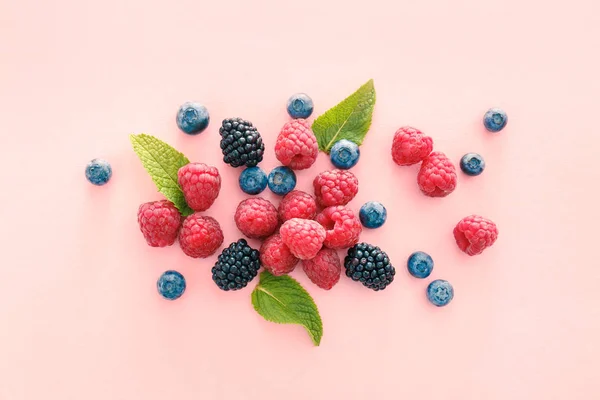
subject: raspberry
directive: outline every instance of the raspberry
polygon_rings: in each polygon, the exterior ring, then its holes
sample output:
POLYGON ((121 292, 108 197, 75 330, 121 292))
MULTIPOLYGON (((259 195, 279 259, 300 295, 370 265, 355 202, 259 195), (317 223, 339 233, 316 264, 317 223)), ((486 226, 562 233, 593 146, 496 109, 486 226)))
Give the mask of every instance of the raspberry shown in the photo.
POLYGON ((324 248, 319 251, 315 257, 309 260, 302 261, 303 269, 312 282, 322 289, 329 290, 339 281, 341 274, 341 261, 336 251, 332 249, 324 248))
POLYGON ((288 247, 284 244, 280 234, 274 234, 264 241, 260 249, 260 259, 263 266, 275 276, 280 276, 288 273, 294 270, 299 260, 293 255, 288 247))
POLYGON ((432 197, 444 197, 450 194, 455 189, 457 182, 457 176, 455 168, 450 159, 447 158, 443 152, 433 152, 423 161, 417 177, 418 184, 422 192, 426 195, 432 197))
POLYGON ((402 166, 412 165, 422 161, 433 151, 433 140, 428 136, 423 134, 420 130, 410 127, 400 127, 395 133, 392 146, 392 156, 395 163, 402 166))
POLYGON ((179 239, 180 245, 184 253, 189 256, 195 258, 205 258, 211 255, 220 247, 224 240, 223 233, 219 224, 215 219, 209 216, 203 216, 198 213, 194 213, 184 219, 179 235, 179 239))
POLYGON ((315 221, 304 219, 294 218, 285 222, 280 229, 280 233, 283 241, 297 258, 304 260, 313 258, 322 247, 326 234, 325 230, 320 224, 315 221))
POLYGON ((140 205, 138 212, 138 223, 145 239, 150 247, 164 247, 172 245, 175 241, 181 224, 181 215, 175 206, 170 201, 164 200, 151 202, 140 205))
POLYGON ((456 226, 453 232, 457 245, 462 251, 471 256, 481 254, 487 248, 493 245, 498 236, 498 229, 495 223, 488 219, 476 215, 472 215, 462 219, 456 226))
POLYGON ((296 170, 301 170, 309 168, 316 160, 318 153, 318 147, 317 140, 307 121, 303 119, 295 119, 285 124, 282 129, 277 138, 275 146, 275 153, 278 160, 284 165, 296 170))
POLYGON ((250 238, 261 238, 269 236, 274 233, 278 226, 278 215, 277 210, 273 204, 267 200, 259 197, 246 199, 239 203, 234 217, 236 225, 243 234, 250 238))
POLYGON ((293 218, 310 219, 315 219, 317 208, 315 198, 306 192, 295 190, 286 195, 279 204, 278 211, 280 220, 283 222, 293 218))
POLYGON ((344 261, 344 265, 346 270, 346 275, 355 281, 359 281, 366 287, 376 291, 383 290, 394 281, 395 269, 391 263, 387 254, 378 247, 372 245, 367 243, 359 243, 349 249, 344 261))
POLYGON ((178 169, 178 182, 184 194, 185 199, 188 205, 195 211, 205 211, 212 205, 219 194, 221 184, 221 180, 218 169, 202 163, 190 163, 178 169))
POLYGON ((358 179, 350 171, 334 169, 330 171, 325 171, 321 173, 314 179, 313 184, 316 197, 318 203, 325 207, 340 205, 345 205, 354 198, 358 191, 358 179))
POLYGON ((362 225, 352 210, 344 206, 333 206, 325 209, 316 217, 316 221, 326 229, 326 237, 324 243, 325 246, 333 249, 338 249, 350 247, 358 243, 359 237, 362 230, 362 225))

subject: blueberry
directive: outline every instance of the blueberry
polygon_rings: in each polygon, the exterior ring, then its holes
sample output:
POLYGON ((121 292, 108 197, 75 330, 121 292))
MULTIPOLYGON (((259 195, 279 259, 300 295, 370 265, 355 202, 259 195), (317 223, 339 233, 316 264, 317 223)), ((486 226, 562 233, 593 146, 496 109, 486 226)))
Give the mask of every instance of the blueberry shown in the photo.
POLYGON ((355 143, 345 139, 341 139, 332 146, 330 153, 330 158, 333 165, 340 169, 349 169, 353 167, 358 161, 360 156, 360 152, 359 148, 355 143))
POLYGON ((157 288, 159 293, 166 299, 170 300, 174 300, 180 297, 184 292, 186 288, 186 283, 185 279, 182 274, 176 271, 172 270, 168 270, 161 275, 157 282, 157 288))
POLYGON ((501 130, 506 126, 507 122, 507 114, 502 109, 498 108, 490 108, 485 114, 483 120, 484 125, 488 131, 493 132, 497 132, 501 130))
POLYGON ((177 114, 176 121, 179 128, 184 132, 191 135, 197 135, 207 128, 210 119, 208 110, 204 105, 193 102, 186 102, 180 106, 177 114))
POLYGON ((479 154, 475 153, 467 153, 461 158, 460 163, 460 167, 463 172, 468 175, 472 176, 476 176, 480 174, 484 171, 485 167, 485 162, 483 158, 479 154))
POLYGON ((112 169, 110 165, 106 160, 100 159, 93 159, 87 164, 85 172, 86 177, 89 182, 97 186, 101 186, 107 183, 110 179, 112 175, 112 169))
POLYGON ((274 193, 282 196, 288 193, 294 189, 296 185, 296 176, 293 170, 284 166, 280 166, 273 169, 270 173, 268 177, 268 185, 270 190, 274 193))
POLYGON ((313 110, 313 102, 311 98, 307 95, 303 93, 296 93, 289 98, 287 104, 287 110, 289 115, 293 118, 308 118, 312 114, 313 110))
POLYGON ((255 195, 260 193, 266 188, 267 184, 267 177, 265 173, 261 168, 257 167, 249 167, 244 170, 240 175, 239 180, 239 185, 242 191, 248 194, 255 195))
POLYGON ((387 210, 381 203, 373 201, 369 201, 360 208, 359 215, 360 220, 363 225, 368 228, 377 228, 381 226, 385 223, 387 216, 387 210))
POLYGON ((407 265, 409 273, 413 276, 420 279, 427 278, 431 273, 433 269, 434 265, 433 260, 430 255, 422 251, 418 251, 411 254, 407 261, 407 265))
POLYGON ((454 291, 452 286, 449 282, 444 280, 439 279, 433 281, 428 285, 427 290, 427 297, 430 302, 434 305, 440 307, 444 306, 450 303, 454 296, 454 291))

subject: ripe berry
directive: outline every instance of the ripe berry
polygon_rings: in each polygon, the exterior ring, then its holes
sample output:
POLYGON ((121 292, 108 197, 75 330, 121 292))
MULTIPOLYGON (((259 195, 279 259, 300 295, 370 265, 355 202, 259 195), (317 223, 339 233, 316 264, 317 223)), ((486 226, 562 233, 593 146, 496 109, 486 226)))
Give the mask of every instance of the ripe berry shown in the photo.
POLYGON ((334 249, 340 249, 349 247, 354 245, 358 242, 362 227, 358 219, 352 210, 344 206, 332 206, 325 209, 316 216, 316 221, 326 229, 326 237, 324 241, 324 246, 334 249))
POLYGON ((439 279, 431 282, 428 286, 426 291, 428 300, 434 305, 438 307, 445 306, 451 302, 454 296, 454 291, 452 285, 448 281, 439 279))
POLYGON ((314 197, 307 193, 298 190, 294 190, 284 196, 279 205, 278 210, 280 220, 283 222, 293 218, 308 219, 314 219, 317 212, 317 206, 314 197))
POLYGON ((100 159, 92 159, 87 165, 85 171, 85 175, 88 181, 94 185, 101 186, 107 183, 110 179, 112 175, 112 169, 110 164, 106 160, 100 159))
POLYGON ((304 93, 296 93, 289 98, 287 102, 287 111, 289 115, 293 118, 308 118, 312 113, 314 108, 312 99, 304 93))
POLYGON ((493 245, 497 239, 498 235, 498 229, 495 223, 488 219, 476 215, 472 215, 462 219, 456 226, 453 232, 457 245, 462 251, 471 256, 481 254, 487 248, 493 245))
POLYGON ((196 135, 202 132, 207 128, 210 119, 208 110, 204 105, 194 102, 186 102, 179 107, 176 118, 176 122, 179 128, 184 132, 191 135, 196 135))
POLYGON ((280 166, 273 169, 270 173, 268 177, 268 185, 270 190, 277 195, 283 196, 291 191, 295 188, 296 184, 296 176, 293 170, 284 166, 280 166))
POLYGON ((249 167, 243 171, 240 175, 239 180, 239 185, 243 192, 248 194, 255 195, 260 193, 266 188, 267 184, 267 177, 265 173, 261 168, 257 167, 249 167))
POLYGON ((414 277, 422 279, 428 277, 431 273, 433 269, 434 265, 433 260, 430 255, 422 251, 418 251, 411 254, 407 262, 407 267, 410 274, 414 277))
POLYGON ((195 211, 204 211, 211 207, 219 194, 221 186, 221 178, 217 168, 201 163, 190 163, 178 169, 178 182, 183 192, 187 204, 195 211))
POLYGON ((366 228, 370 228, 372 229, 381 227, 385 222, 387 218, 387 211, 385 207, 380 203, 375 201, 369 201, 361 206, 359 213, 359 217, 361 222, 366 228))
POLYGON ((503 129, 506 125, 508 120, 506 112, 499 108, 490 108, 485 114, 483 120, 484 125, 487 130, 491 132, 498 132, 503 129))
POLYGON ((204 216, 199 213, 194 213, 184 219, 182 226, 179 233, 179 241, 181 248, 186 255, 195 258, 206 258, 213 254, 222 244, 224 239, 222 230, 217 220, 209 216, 204 216))
POLYGON ((148 245, 152 247, 164 247, 172 245, 176 240, 181 223, 181 215, 175 206, 169 201, 165 200, 143 203, 138 210, 138 223, 141 231, 148 245))
POLYGON ((276 276, 280 276, 288 273, 294 270, 299 260, 293 255, 288 247, 284 244, 280 234, 274 234, 264 241, 260 249, 260 259, 263 266, 272 274, 276 276))
POLYGON ((332 147, 330 151, 330 159, 333 165, 337 168, 346 170, 352 168, 358 162, 360 155, 360 151, 358 145, 351 141, 343 139, 335 143, 332 147))
POLYGON ((223 121, 219 132, 221 136, 220 146, 223 154, 223 161, 233 167, 238 167, 243 166, 250 167, 255 166, 262 161, 264 152, 264 145, 260 134, 251 122, 238 118, 228 118, 223 121))
POLYGON ((359 281, 365 286, 376 291, 383 290, 394 281, 395 269, 388 258, 387 254, 378 247, 365 243, 359 243, 349 249, 344 261, 344 265, 346 269, 346 275, 355 281, 359 281))
POLYGON ((316 256, 319 250, 321 249, 326 236, 326 231, 318 222, 304 219, 294 218, 287 221, 281 226, 280 231, 283 241, 288 247, 294 256, 302 260, 310 259, 316 256))
POLYGON ((466 174, 472 176, 476 176, 480 174, 484 171, 485 167, 485 162, 479 154, 475 153, 467 153, 461 158, 460 165, 461 170, 466 174))
POLYGON ((396 132, 393 139, 392 148, 392 156, 395 163, 402 166, 412 165, 422 161, 432 152, 433 146, 433 142, 431 138, 423 133, 419 130, 411 127, 401 127, 396 132))
POLYGON ((240 202, 238 206, 234 217, 236 225, 243 234, 250 238, 263 238, 272 235, 277 228, 279 223, 277 210, 272 203, 265 199, 259 197, 246 199, 240 202))
POLYGON ((423 162, 418 174, 417 179, 418 184, 423 194, 432 197, 444 197, 453 192, 456 187, 457 181, 457 177, 455 168, 452 162, 441 152, 432 152, 423 162))
POLYGON ((230 244, 218 257, 218 259, 211 271, 213 280, 221 290, 228 291, 234 291, 246 287, 249 282, 253 280, 256 276, 260 268, 259 251, 249 246, 244 238, 230 244))
POLYGON ((303 119, 297 119, 286 123, 281 130, 277 138, 275 146, 275 153, 278 160, 284 165, 296 170, 308 169, 316 160, 318 153, 318 145, 317 140, 308 122, 303 119))
POLYGON ((322 248, 313 259, 302 261, 303 269, 310 280, 319 287, 326 290, 330 290, 339 281, 341 274, 341 262, 336 251, 332 249, 322 248))
POLYGON ((186 288, 186 282, 184 276, 180 273, 176 271, 172 270, 168 270, 161 275, 157 281, 157 287, 159 294, 163 297, 168 300, 174 300, 182 296, 186 288))
POLYGON ((335 170, 321 172, 313 181, 313 185, 317 202, 324 207, 340 205, 345 205, 355 197, 358 191, 358 179, 349 171, 334 169, 335 170))

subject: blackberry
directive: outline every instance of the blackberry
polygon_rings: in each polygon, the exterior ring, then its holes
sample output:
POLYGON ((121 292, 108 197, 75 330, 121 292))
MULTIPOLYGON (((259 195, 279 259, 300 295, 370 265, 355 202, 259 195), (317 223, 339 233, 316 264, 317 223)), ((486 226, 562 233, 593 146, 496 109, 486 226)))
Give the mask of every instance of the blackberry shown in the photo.
POLYGON ((359 281, 365 286, 376 291, 384 289, 394 281, 395 269, 392 265, 386 253, 378 247, 365 243, 359 243, 349 249, 344 261, 344 265, 346 270, 346 275, 355 281, 359 281))
POLYGON ((220 146, 223 154, 223 161, 233 167, 241 167, 239 166, 253 167, 262 161, 264 152, 264 145, 260 134, 251 122, 238 118, 228 118, 223 121, 219 132, 221 136, 220 146))
POLYGON ((259 251, 250 247, 244 238, 237 241, 232 243, 220 254, 216 263, 212 269, 212 278, 219 288, 226 291, 243 289, 256 276, 260 267, 259 251))

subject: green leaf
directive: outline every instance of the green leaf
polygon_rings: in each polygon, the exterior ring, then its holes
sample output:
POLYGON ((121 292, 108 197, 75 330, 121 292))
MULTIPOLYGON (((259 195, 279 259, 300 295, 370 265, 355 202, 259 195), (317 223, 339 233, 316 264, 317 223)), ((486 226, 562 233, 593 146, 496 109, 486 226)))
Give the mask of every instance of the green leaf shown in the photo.
POLYGON ((319 346, 323 333, 322 322, 317 307, 312 298, 304 288, 294 279, 286 275, 277 277, 271 274, 267 270, 261 273, 259 283, 252 293, 252 303, 256 311, 268 321, 283 324, 298 324, 305 327, 315 345, 319 346))
POLYGON ((149 173, 159 192, 161 193, 179 209, 183 216, 191 215, 194 211, 187 205, 182 191, 178 183, 177 171, 183 166, 189 163, 189 160, 182 154, 169 145, 158 139, 150 135, 142 134, 130 135, 130 139, 134 150, 140 159, 144 167, 149 173))
POLYGON ((313 122, 312 129, 317 139, 320 150, 329 153, 332 146, 338 141, 342 139, 350 140, 360 146, 362 143, 371 125, 373 111, 376 100, 376 96, 373 79, 371 79, 362 86, 355 92, 338 104, 321 115, 313 122))

